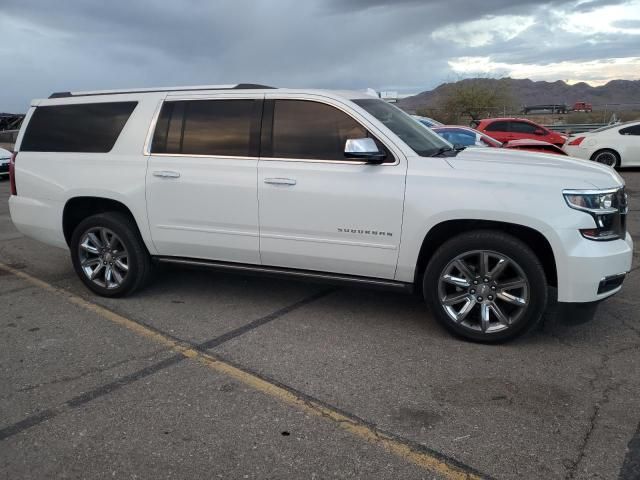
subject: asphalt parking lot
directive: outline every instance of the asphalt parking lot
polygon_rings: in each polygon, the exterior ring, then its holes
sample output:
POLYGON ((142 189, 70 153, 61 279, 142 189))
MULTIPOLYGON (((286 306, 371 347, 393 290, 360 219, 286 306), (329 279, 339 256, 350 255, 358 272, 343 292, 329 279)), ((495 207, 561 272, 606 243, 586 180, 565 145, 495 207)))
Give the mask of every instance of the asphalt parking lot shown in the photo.
MULTIPOLYGON (((292 478, 443 479, 466 478, 533 479, 640 479, 640 277, 638 252, 622 293, 601 304, 593 319, 554 317, 540 331, 505 345, 484 347, 452 338, 437 325, 418 298, 400 294, 176 268, 163 268, 151 286, 128 299, 108 300, 91 295, 76 278, 66 251, 50 248, 21 236, 11 224, 7 203, 9 184, 3 179, 0 192, 0 478, 292 478)), ((625 171, 631 203, 629 230, 640 240, 640 171, 625 171)))

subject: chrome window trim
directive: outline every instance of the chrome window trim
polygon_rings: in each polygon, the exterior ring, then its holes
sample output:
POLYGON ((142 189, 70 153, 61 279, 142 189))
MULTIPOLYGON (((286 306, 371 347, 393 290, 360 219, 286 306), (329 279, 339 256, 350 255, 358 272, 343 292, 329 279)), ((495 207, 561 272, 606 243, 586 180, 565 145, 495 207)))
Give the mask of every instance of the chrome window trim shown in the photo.
MULTIPOLYGON (((373 134, 361 121, 357 119, 341 105, 336 105, 325 100, 326 97, 318 95, 313 95, 314 98, 308 98, 303 94, 297 94, 289 96, 282 94, 270 93, 265 96, 265 100, 289 100, 306 101, 320 103, 337 109, 341 111, 366 130, 373 134)), ((366 164, 369 162, 360 161, 356 161, 328 159, 314 159, 296 158, 274 157, 261 157, 261 160, 289 161, 317 163, 319 162, 326 163, 366 164)), ((375 164, 380 167, 388 166, 395 166, 400 164, 399 156, 393 152, 393 149, 389 148, 388 143, 380 139, 380 134, 374 137, 383 144, 394 156, 396 162, 390 163, 375 164)), ((336 103, 340 103, 332 99, 336 103)))
POLYGON ((257 160, 261 157, 253 156, 240 156, 218 155, 190 154, 183 154, 161 153, 150 153, 151 156, 158 157, 176 157, 199 158, 222 159, 257 160))
POLYGON ((260 158, 255 156, 239 156, 217 155, 187 154, 152 153, 150 150, 158 119, 163 105, 167 102, 190 101, 221 100, 244 100, 248 99, 259 100, 264 98, 264 95, 258 96, 253 96, 242 97, 237 94, 227 95, 220 95, 208 93, 202 97, 195 97, 183 98, 180 96, 172 99, 168 93, 172 93, 168 91, 164 98, 160 99, 152 117, 152 120, 149 126, 143 148, 143 155, 148 156, 164 156, 187 157, 241 159, 260 158))
POLYGON ((166 98, 166 94, 165 97, 159 100, 154 113, 148 130, 143 148, 143 155, 147 156, 151 156, 150 148, 153 136, 155 132, 156 127, 160 112, 166 98))
MULTIPOLYGON (((351 160, 340 160, 318 159, 303 159, 295 158, 273 157, 260 157, 260 161, 279 161, 290 162, 313 163, 327 163, 340 164, 361 165, 365 165, 369 163, 364 161, 358 160, 357 161, 351 160)), ((376 167, 383 166, 393 166, 398 164, 398 162, 394 163, 382 164, 375 164, 376 167)))
MULTIPOLYGON (((326 159, 310 159, 275 157, 241 156, 189 154, 152 153, 150 150, 151 144, 162 107, 166 102, 181 101, 222 100, 230 100, 229 96, 220 96, 212 97, 187 99, 181 98, 170 98, 166 95, 157 105, 148 130, 143 149, 143 155, 147 156, 168 157, 175 157, 223 159, 230 159, 270 161, 281 161, 315 163, 327 163, 357 165, 365 165, 369 162, 362 161, 326 159)), ((325 104, 340 110, 369 131, 363 124, 343 108, 322 100, 322 97, 310 99, 306 98, 288 98, 284 96, 281 98, 268 98, 274 100, 298 100, 315 102, 325 104)), ((375 164, 376 167, 384 167, 397 166, 400 162, 399 155, 394 153, 393 149, 389 148, 388 143, 382 140, 376 135, 377 139, 384 144, 387 149, 394 154, 395 162, 389 163, 375 164)), ((268 99, 263 96, 264 101, 268 99)))

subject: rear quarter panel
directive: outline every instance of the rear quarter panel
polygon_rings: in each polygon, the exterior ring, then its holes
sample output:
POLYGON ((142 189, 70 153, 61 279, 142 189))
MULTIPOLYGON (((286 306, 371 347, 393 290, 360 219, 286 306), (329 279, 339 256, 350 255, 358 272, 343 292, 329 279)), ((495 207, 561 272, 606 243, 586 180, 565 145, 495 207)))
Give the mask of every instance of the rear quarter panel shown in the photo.
POLYGON ((136 100, 138 104, 130 116, 112 150, 107 153, 84 153, 32 152, 20 151, 20 144, 33 109, 26 118, 16 145, 18 153, 15 166, 18 196, 11 197, 10 202, 12 217, 20 231, 43 242, 62 247, 66 247, 62 229, 62 217, 65 204, 72 198, 86 196, 107 198, 121 202, 132 212, 149 251, 154 251, 146 217, 145 182, 147 158, 142 152, 151 121, 165 94, 147 94, 142 96, 122 95, 110 95, 102 97, 84 97, 46 100, 38 101, 37 105, 110 102, 136 100), (24 217, 27 211, 31 211, 33 222, 24 217), (29 224, 41 221, 39 226, 29 224))

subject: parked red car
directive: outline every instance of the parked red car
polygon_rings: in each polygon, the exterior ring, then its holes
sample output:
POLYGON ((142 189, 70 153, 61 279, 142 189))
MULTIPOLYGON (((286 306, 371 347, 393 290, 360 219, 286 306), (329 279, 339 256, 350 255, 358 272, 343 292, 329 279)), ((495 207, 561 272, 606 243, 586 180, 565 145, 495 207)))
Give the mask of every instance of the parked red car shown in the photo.
POLYGON ((513 140, 503 144, 481 132, 470 127, 444 125, 446 126, 432 127, 431 129, 438 134, 454 145, 458 145, 466 147, 479 147, 506 148, 524 150, 545 153, 550 153, 562 155, 567 155, 562 149, 555 145, 541 140, 533 139, 525 139, 513 140))
POLYGON ((515 140, 526 139, 541 140, 561 147, 565 142, 567 137, 558 133, 551 131, 540 125, 525 119, 513 118, 491 118, 472 122, 473 127, 482 132, 503 143, 515 140))

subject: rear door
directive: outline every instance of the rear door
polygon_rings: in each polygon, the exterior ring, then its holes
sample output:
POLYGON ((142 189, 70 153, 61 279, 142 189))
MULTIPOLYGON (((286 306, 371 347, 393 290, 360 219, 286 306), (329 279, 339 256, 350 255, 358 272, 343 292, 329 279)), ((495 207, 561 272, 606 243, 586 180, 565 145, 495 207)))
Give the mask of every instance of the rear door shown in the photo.
POLYGON ((256 185, 262 97, 249 94, 220 94, 206 97, 180 97, 167 99, 162 107, 151 142, 146 181, 147 210, 153 243, 160 255, 198 258, 255 264, 259 264, 258 210, 256 185))
POLYGON ((406 168, 406 160, 397 148, 363 117, 351 112, 335 100, 324 97, 302 95, 285 97, 281 94, 266 94, 261 156, 259 164, 258 183, 260 222, 260 248, 262 264, 267 265, 391 279, 395 273, 401 234, 406 168), (375 165, 344 158, 344 144, 348 138, 374 137, 380 148, 387 150, 387 163, 375 165))

